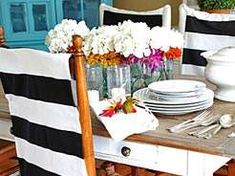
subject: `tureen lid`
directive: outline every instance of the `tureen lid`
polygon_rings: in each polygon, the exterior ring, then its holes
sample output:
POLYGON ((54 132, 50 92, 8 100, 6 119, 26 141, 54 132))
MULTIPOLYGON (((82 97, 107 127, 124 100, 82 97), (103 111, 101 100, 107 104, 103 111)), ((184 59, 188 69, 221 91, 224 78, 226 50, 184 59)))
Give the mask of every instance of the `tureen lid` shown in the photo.
POLYGON ((208 60, 223 61, 235 62, 235 46, 229 46, 231 47, 227 47, 217 50, 204 52, 200 54, 208 60))
POLYGON ((235 54, 235 47, 233 46, 229 47, 226 47, 218 50, 215 54, 215 55, 222 56, 234 56, 235 54))

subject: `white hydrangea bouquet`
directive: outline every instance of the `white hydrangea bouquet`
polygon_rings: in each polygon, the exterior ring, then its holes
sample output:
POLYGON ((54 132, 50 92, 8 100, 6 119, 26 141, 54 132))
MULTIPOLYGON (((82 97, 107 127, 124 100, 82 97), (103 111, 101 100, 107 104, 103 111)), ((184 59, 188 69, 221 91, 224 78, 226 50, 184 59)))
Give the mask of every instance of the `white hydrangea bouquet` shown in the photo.
POLYGON ((89 30, 84 21, 78 23, 74 20, 69 20, 65 19, 53 29, 49 31, 45 42, 51 52, 55 53, 68 52, 70 47, 72 46, 72 36, 75 34, 82 36, 84 40, 84 45, 83 50, 90 64, 97 64, 97 62, 104 66, 115 65, 125 62, 126 63, 140 62, 148 64, 153 71, 160 65, 162 64, 164 58, 173 59, 179 58, 181 54, 181 50, 183 43, 183 37, 179 32, 162 27, 155 27, 151 29, 144 22, 135 23, 129 20, 117 25, 103 26, 89 30))
POLYGON ((70 46, 71 47, 72 45, 72 36, 76 34, 79 35, 84 38, 85 37, 89 34, 90 30, 89 29, 86 25, 84 21, 80 21, 78 24, 77 21, 73 20, 64 19, 61 23, 56 25, 54 28, 55 29, 50 30, 46 38, 45 43, 48 47, 49 51, 53 53, 64 53, 68 52, 70 46))
POLYGON ((147 86, 150 82, 162 79, 171 79, 173 74, 172 66, 173 64, 173 60, 180 58, 182 53, 181 50, 183 46, 183 36, 179 32, 163 27, 157 27, 149 28, 146 23, 142 22, 135 23, 129 20, 117 25, 106 26, 102 26, 89 30, 84 21, 78 23, 74 20, 63 20, 60 24, 56 25, 54 29, 50 30, 46 38, 45 42, 50 51, 54 53, 69 52, 72 47, 72 35, 77 34, 83 37, 83 50, 86 56, 87 64, 92 65, 98 64, 105 67, 122 64, 138 65, 139 71, 133 71, 132 77, 136 77, 134 75, 141 75, 141 78, 138 77, 133 81, 131 86, 136 87, 132 90, 136 90, 142 87, 147 86), (144 70, 144 66, 150 73, 147 74, 140 72, 144 70), (154 76, 156 73, 161 75, 154 76))
POLYGON ((134 63, 139 62, 147 64, 151 67, 152 71, 156 70, 163 62, 164 59, 175 59, 181 57, 181 49, 183 45, 183 36, 179 32, 163 27, 155 27, 151 29, 146 25, 148 24, 142 22, 138 23, 135 23, 129 20, 123 22, 118 25, 108 26, 102 26, 97 28, 93 28, 85 40, 84 49, 85 54, 90 57, 87 58, 90 63, 95 63, 100 60, 104 61, 103 63, 109 65, 123 63, 134 63), (114 53, 119 54, 121 59, 117 61, 116 57, 110 57, 110 55, 114 56, 114 53), (106 57, 110 58, 105 62, 106 57), (110 59, 111 58, 116 58, 114 59, 110 59))

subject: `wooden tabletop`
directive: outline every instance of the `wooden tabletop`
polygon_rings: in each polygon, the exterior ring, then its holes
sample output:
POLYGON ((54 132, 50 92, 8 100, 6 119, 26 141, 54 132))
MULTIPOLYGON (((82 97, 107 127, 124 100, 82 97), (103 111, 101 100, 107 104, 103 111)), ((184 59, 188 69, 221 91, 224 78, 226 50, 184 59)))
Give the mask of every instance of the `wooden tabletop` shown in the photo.
MULTIPOLYGON (((160 145, 184 149, 206 153, 214 154, 218 155, 231 157, 235 158, 235 138, 228 138, 227 135, 234 131, 235 133, 235 126, 228 129, 223 129, 215 136, 211 139, 207 140, 208 139, 201 139, 191 136, 190 136, 185 133, 178 133, 180 134, 170 133, 166 128, 171 127, 183 121, 194 117, 201 112, 197 112, 181 116, 165 116, 158 114, 155 115, 159 120, 160 125, 155 131, 151 131, 141 134, 129 136, 127 140, 160 145)), ((221 114, 230 113, 235 114, 235 103, 230 103, 216 100, 213 106, 213 110, 215 114, 219 113, 221 114)), ((93 126, 93 133, 97 135, 104 136, 109 136, 103 125, 98 121, 94 114, 92 114, 93 126)), ((7 107, 6 99, 3 100, 3 96, 1 96, 1 91, 0 92, 0 100, 1 98, 0 105, 3 102, 3 104, 0 109, 0 118, 10 118, 7 107)), ((0 84, 0 89, 2 89, 0 84)))
MULTIPOLYGON (((165 116, 158 114, 155 115, 159 120, 160 126, 155 130, 140 134, 132 135, 126 139, 130 141, 135 141, 143 143, 153 144, 160 145, 182 149, 217 155, 230 157, 235 158, 235 138, 228 138, 227 135, 234 131, 235 133, 235 126, 228 129, 222 129, 217 135, 210 139, 203 139, 192 136, 189 136, 186 132, 175 134, 176 133, 171 133, 166 129, 180 123, 181 122, 194 117, 201 112, 196 112, 185 115, 175 116, 165 116)), ((217 114, 221 114, 230 113, 235 114, 235 103, 232 103, 215 100, 213 107, 213 113, 217 114)), ((105 136, 109 136, 108 132, 106 131, 104 127, 97 119, 92 112, 93 133, 96 135, 105 136)))

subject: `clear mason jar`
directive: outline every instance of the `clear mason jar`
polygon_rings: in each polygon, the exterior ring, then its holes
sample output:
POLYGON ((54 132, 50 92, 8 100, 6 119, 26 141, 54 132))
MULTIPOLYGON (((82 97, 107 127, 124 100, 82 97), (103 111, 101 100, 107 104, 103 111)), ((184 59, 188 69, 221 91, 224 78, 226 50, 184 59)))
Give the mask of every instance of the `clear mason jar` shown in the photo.
POLYGON ((174 60, 172 59, 167 59, 165 63, 165 67, 166 77, 167 80, 175 78, 174 77, 174 60))
POLYGON ((111 66, 106 69, 107 71, 107 85, 108 95, 111 99, 111 97, 115 99, 118 98, 125 96, 131 95, 131 83, 130 70, 130 66, 128 65, 119 65, 115 66, 111 66))
POLYGON ((174 66, 173 64, 173 60, 167 59, 164 63, 164 64, 160 66, 153 71, 149 68, 149 66, 145 64, 137 63, 131 65, 131 89, 132 93, 133 93, 138 90, 146 87, 151 83, 157 81, 172 79, 173 79, 174 69, 173 71, 174 66))
POLYGON ((103 72, 103 68, 99 65, 88 65, 87 63, 86 68, 86 72, 88 88, 88 93, 90 93, 93 97, 97 96, 97 91, 99 97, 103 98, 103 91, 104 83, 103 72))

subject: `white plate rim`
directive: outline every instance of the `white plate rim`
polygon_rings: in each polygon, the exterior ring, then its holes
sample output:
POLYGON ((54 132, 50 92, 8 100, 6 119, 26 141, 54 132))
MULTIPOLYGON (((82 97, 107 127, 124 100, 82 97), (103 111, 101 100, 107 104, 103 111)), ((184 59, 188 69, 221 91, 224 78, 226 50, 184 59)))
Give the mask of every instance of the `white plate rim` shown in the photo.
POLYGON ((176 108, 172 107, 167 108, 161 107, 156 107, 145 105, 146 106, 150 109, 152 109, 160 111, 184 111, 197 109, 208 105, 214 102, 212 101, 214 100, 211 100, 203 104, 197 106, 187 107, 183 108, 183 107, 176 108))
POLYGON ((151 91, 147 88, 142 88, 144 89, 140 89, 133 93, 133 97, 137 97, 137 99, 138 99, 144 103, 160 104, 164 104, 166 105, 168 104, 173 105, 177 105, 182 104, 180 105, 187 104, 198 103, 209 99, 213 97, 214 97, 214 92, 211 90, 207 88, 204 90, 208 92, 208 93, 207 97, 205 94, 204 97, 202 100, 198 101, 195 100, 190 102, 174 101, 176 102, 172 101, 169 102, 169 101, 152 100, 151 99, 145 100, 147 99, 141 99, 137 96, 136 95, 141 93, 142 92, 151 91))
MULTIPOLYGON (((208 99, 208 100, 197 103, 187 104, 183 104, 173 105, 169 104, 171 105, 160 104, 146 103, 147 102, 143 103, 148 107, 157 108, 182 108, 193 107, 202 105, 210 102, 214 100, 214 98, 210 98, 212 99, 208 99)), ((141 104, 140 105, 141 107, 141 104)))
POLYGON ((194 92, 206 87, 206 84, 200 81, 193 80, 179 79, 175 79, 171 80, 157 81, 149 84, 148 87, 151 91, 155 92, 164 93, 179 93, 194 92), (171 89, 169 89, 169 84, 175 84, 173 83, 177 84, 181 84, 179 85, 185 84, 184 86, 180 86, 181 90, 176 90, 176 88, 174 87, 171 89), (185 86, 186 84, 190 86, 190 88, 185 86), (166 86, 165 87, 165 88, 162 87, 166 86))
POLYGON ((201 108, 200 108, 189 111, 180 111, 176 112, 172 111, 171 112, 167 111, 158 111, 150 109, 151 112, 156 113, 167 115, 181 115, 193 112, 200 111, 206 109, 210 107, 215 103, 213 101, 211 104, 207 104, 209 105, 201 108))

